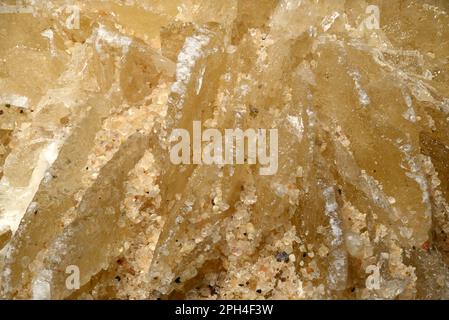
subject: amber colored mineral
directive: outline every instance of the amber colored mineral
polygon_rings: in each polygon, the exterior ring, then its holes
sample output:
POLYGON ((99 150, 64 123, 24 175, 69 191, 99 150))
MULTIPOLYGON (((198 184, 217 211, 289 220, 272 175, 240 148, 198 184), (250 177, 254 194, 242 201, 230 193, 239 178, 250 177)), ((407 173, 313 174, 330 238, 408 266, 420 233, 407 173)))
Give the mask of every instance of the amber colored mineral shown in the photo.
POLYGON ((449 299, 449 2, 445 0, 156 0, 67 1, 63 0, 0 1, 0 299, 449 299), (174 164, 170 157, 170 133, 177 128, 192 132, 192 122, 199 121, 204 129, 276 129, 278 133, 278 168, 274 175, 260 175, 260 163, 228 164, 174 164))

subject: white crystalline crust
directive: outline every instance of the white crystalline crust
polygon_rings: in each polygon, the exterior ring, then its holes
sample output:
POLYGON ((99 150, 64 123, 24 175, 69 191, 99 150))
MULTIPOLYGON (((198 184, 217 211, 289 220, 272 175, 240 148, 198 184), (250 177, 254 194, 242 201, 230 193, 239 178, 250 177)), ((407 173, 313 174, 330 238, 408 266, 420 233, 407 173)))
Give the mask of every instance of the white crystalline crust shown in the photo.
MULTIPOLYGON (((73 1, 32 1, 22 13, 5 6, 0 12, 0 224, 0 299, 449 299, 449 169, 447 163, 449 155, 449 6, 443 1, 423 1, 275 0, 246 1, 193 0, 73 1), (276 170, 262 176, 266 164, 245 153, 240 161, 207 165, 201 161, 174 164, 170 159, 171 134, 176 128, 193 137, 196 128, 222 138, 226 129, 254 132, 277 132, 268 140, 259 140, 259 144, 277 141, 276 170)), ((220 152, 238 148, 213 144, 192 138, 192 158, 195 150, 220 152)))

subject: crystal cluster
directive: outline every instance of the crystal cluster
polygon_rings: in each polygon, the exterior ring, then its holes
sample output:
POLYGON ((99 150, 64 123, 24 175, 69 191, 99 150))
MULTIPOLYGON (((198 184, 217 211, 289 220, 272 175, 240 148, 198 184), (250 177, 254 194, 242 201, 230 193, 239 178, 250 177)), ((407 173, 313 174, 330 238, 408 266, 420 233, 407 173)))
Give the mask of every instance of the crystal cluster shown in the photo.
POLYGON ((90 1, 38 0, 30 1, 0 1, 0 299, 449 299, 449 1, 437 0, 165 0, 90 1), (279 133, 278 171, 273 175, 259 175, 260 164, 210 165, 175 165, 169 160, 170 134, 175 127, 191 131, 193 121, 200 121, 205 128, 276 128, 279 133), (78 270, 77 280, 68 270, 78 270))

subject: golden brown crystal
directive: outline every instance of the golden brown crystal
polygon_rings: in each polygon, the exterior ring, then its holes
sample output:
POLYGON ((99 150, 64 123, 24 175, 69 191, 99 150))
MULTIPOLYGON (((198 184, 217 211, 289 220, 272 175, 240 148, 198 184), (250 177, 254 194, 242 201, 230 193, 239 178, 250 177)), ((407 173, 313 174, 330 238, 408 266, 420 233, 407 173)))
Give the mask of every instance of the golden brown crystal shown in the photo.
POLYGON ((27 2, 0 1, 0 297, 8 299, 174 299, 371 299, 449 299, 449 161, 449 2, 434 0, 334 0, 183 0, 71 1, 56 0, 27 2), (192 123, 199 120, 204 128, 276 129, 279 135, 278 170, 274 175, 261 175, 257 163, 225 165, 173 164, 169 154, 171 133, 175 128, 192 132, 192 123), (73 266, 79 270, 79 288, 70 287, 73 266))

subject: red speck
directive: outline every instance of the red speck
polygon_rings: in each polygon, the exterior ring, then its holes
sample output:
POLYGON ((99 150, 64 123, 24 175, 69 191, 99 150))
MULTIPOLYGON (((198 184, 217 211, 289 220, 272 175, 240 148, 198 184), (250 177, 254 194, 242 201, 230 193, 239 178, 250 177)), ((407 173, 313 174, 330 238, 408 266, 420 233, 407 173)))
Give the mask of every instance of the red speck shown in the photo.
POLYGON ((428 240, 422 244, 421 247, 423 250, 428 251, 430 248, 430 241, 428 240))

